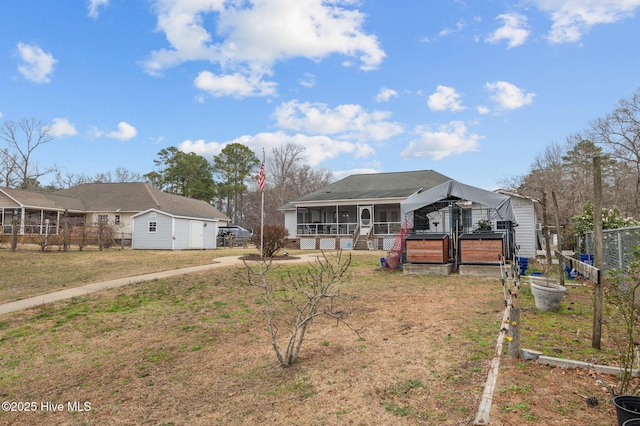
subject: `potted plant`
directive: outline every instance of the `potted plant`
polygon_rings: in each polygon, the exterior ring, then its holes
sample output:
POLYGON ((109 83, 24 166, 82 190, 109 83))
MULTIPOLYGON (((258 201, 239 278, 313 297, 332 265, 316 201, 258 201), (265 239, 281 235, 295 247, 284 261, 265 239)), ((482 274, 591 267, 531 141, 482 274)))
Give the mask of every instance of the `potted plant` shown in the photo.
POLYGON ((552 278, 550 272, 551 262, 547 262, 543 265, 544 271, 544 276, 529 276, 529 282, 532 293, 534 297, 535 307, 543 311, 554 311, 558 309, 567 289, 563 286, 554 278, 552 278))
POLYGON ((490 222, 486 220, 479 220, 476 225, 476 230, 475 228, 474 233, 488 232, 492 231, 492 226, 490 222))

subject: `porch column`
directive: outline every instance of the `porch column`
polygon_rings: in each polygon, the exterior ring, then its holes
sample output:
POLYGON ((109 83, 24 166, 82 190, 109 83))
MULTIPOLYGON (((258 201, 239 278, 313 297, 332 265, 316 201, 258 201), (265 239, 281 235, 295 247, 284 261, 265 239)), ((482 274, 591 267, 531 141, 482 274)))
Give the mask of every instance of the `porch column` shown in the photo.
POLYGON ((40 227, 39 225, 40 232, 39 232, 41 236, 43 234, 44 218, 44 210, 41 210, 40 221, 40 227))
POLYGON ((21 207, 20 210, 20 221, 19 234, 24 235, 25 227, 25 217, 26 209, 23 207, 21 207))

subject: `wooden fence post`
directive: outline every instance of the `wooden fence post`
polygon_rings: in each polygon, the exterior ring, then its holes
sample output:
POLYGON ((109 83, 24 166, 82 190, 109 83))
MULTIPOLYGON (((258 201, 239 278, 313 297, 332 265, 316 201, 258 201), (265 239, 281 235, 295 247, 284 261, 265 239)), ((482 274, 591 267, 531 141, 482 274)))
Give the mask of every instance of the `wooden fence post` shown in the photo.
POLYGON ((593 324, 592 347, 596 349, 601 349, 601 334, 603 299, 601 272, 603 268, 603 233, 602 210, 602 190, 601 161, 601 157, 593 157, 593 164, 594 188, 594 265, 599 271, 594 287, 594 311, 593 324))
POLYGON ((508 347, 508 354, 509 358, 514 359, 520 358, 519 327, 520 329, 520 310, 516 308, 512 307, 510 311, 509 320, 508 338, 509 342, 508 347))

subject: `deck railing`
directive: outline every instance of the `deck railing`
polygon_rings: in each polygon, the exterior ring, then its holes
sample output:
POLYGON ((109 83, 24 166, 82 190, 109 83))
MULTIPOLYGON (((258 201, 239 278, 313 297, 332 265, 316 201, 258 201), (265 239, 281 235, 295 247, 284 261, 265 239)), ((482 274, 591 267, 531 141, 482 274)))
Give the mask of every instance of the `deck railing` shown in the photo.
MULTIPOLYGON (((357 228, 357 223, 299 223, 297 227, 296 235, 353 235, 357 228)), ((395 235, 401 228, 401 222, 374 222, 373 234, 378 235, 395 235)))

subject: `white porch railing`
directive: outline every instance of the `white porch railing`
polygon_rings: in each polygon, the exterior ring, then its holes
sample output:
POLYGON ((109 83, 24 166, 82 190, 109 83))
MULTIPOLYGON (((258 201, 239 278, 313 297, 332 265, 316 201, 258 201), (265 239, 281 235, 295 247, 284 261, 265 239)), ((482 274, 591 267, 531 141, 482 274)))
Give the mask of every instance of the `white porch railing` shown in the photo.
POLYGON ((296 231, 297 235, 352 235, 358 225, 355 223, 310 223, 308 224, 297 224, 296 231))

